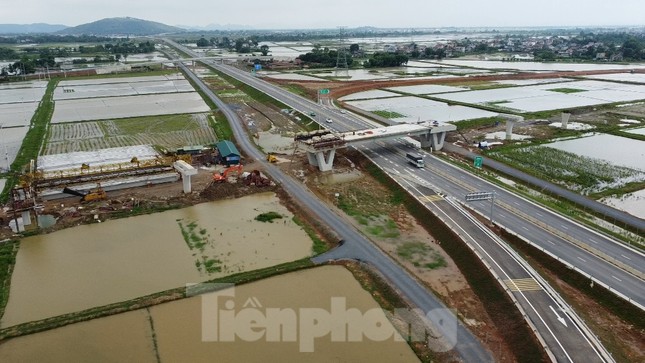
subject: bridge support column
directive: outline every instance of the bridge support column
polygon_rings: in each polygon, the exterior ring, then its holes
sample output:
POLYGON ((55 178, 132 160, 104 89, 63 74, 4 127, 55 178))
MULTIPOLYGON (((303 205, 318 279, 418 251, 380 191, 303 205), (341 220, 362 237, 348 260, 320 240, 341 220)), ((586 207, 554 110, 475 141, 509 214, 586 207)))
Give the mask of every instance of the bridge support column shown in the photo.
POLYGON ((197 169, 196 169, 189 164, 182 160, 179 160, 174 163, 174 168, 180 173, 182 181, 183 187, 183 193, 191 193, 192 191, 191 176, 198 173, 197 169))
POLYGON ((445 130, 444 132, 428 133, 420 135, 419 137, 422 148, 432 147, 432 150, 435 151, 441 150, 443 147, 446 135, 445 130))
POLYGON ((515 121, 511 120, 507 120, 506 123, 506 140, 511 140, 512 138, 512 132, 515 121))
POLYGON ((562 124, 561 128, 563 129, 567 129, 569 119, 572 113, 564 112, 562 114, 562 124))
POLYGON ((307 152, 308 159, 310 164, 318 167, 320 171, 331 171, 333 166, 333 162, 335 155, 335 149, 332 149, 325 151, 307 152))

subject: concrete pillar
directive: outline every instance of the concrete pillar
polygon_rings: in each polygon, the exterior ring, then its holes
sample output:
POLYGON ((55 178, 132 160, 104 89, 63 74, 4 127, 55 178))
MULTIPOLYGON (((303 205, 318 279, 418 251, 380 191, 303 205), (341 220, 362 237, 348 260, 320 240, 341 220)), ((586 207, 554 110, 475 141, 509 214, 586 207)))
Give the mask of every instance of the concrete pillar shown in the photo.
POLYGON ((446 133, 445 131, 441 132, 429 133, 419 135, 420 144, 422 148, 426 148, 431 147, 433 151, 437 151, 442 149, 445 141, 446 133))
POLYGON ((183 192, 186 193, 190 193, 192 192, 191 175, 186 175, 182 174, 183 192))
POLYGON ((331 171, 333 167, 333 162, 335 155, 335 149, 330 149, 332 150, 327 151, 327 156, 325 156, 325 152, 324 151, 320 151, 316 153, 317 164, 319 168, 320 171, 331 171))
POLYGON ((512 132, 515 121, 510 119, 506 121, 506 140, 511 140, 512 138, 512 132))
POLYGON ((567 129, 568 122, 571 115, 571 114, 567 112, 563 112, 562 115, 562 129, 567 129))
POLYGON ((183 191, 185 193, 192 193, 191 176, 196 175, 198 172, 194 167, 182 160, 179 160, 174 163, 174 168, 182 175, 183 191))
POLYGON ((325 151, 307 152, 307 154, 310 165, 314 165, 318 167, 320 171, 328 171, 332 170, 335 153, 335 149, 325 151))
POLYGON ((23 230, 27 230, 27 226, 29 226, 32 224, 31 215, 29 210, 24 210, 26 211, 22 211, 21 215, 22 215, 23 226, 23 230))
POLYGON ((318 164, 315 153, 309 152, 307 152, 307 154, 308 160, 310 165, 318 166, 318 164))

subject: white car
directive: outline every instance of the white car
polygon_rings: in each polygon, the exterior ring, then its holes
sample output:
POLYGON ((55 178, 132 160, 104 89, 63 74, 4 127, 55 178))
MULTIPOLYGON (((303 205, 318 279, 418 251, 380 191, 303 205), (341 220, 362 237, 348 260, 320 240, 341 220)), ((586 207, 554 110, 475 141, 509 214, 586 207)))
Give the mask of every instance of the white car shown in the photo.
POLYGON ((342 109, 340 111, 341 114, 345 114, 348 112, 346 110, 342 109))
POLYGON ((328 123, 332 123, 333 122, 331 118, 327 118, 326 121, 328 123))

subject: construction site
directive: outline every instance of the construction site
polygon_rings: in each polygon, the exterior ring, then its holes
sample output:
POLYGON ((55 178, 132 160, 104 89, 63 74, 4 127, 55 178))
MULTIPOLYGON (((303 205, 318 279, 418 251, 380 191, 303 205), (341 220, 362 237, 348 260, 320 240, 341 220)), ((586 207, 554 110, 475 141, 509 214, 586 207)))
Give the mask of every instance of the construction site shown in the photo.
MULTIPOLYGON (((16 186, 9 193, 8 203, 0 212, 1 221, 0 238, 8 238, 17 233, 36 233, 40 230, 49 231, 88 221, 99 221, 107 219, 112 215, 124 216, 130 211, 175 208, 221 197, 246 194, 255 192, 247 188, 268 187, 272 184, 254 165, 243 165, 242 157, 231 141, 218 139, 211 126, 214 121, 208 107, 181 74, 167 73, 160 76, 112 78, 60 82, 51 94, 55 109, 40 148, 42 153, 21 170, 16 186), (132 108, 142 102, 139 97, 152 97, 159 107, 146 109, 132 108), (100 110, 102 100, 114 102, 119 97, 119 103, 100 110), (234 184, 242 188, 230 188, 234 184), (230 189, 241 189, 237 193, 230 189)), ((40 90, 44 89, 41 84, 24 84, 24 88, 35 87, 40 90)))

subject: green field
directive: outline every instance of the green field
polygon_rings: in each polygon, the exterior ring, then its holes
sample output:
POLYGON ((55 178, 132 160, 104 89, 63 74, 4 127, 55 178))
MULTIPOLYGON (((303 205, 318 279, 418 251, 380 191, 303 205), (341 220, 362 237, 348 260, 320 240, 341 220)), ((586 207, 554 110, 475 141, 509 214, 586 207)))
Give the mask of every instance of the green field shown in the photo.
POLYGON ((178 115, 150 116, 133 118, 87 122, 53 124, 48 131, 46 144, 43 150, 44 155, 83 151, 88 151, 107 148, 140 145, 152 145, 170 149, 174 149, 191 145, 204 145, 216 142, 217 138, 213 129, 209 124, 209 114, 182 114, 178 115))

